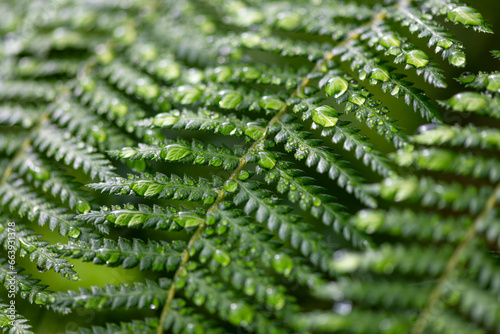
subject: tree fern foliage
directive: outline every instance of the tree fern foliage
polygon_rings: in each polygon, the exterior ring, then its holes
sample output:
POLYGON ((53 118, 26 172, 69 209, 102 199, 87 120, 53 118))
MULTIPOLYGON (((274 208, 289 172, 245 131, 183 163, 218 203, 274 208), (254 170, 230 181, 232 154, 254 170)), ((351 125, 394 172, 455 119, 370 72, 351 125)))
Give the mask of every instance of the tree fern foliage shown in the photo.
MULTIPOLYGON (((310 1, 135 0, 117 1, 79 0, 15 0, 0 2, 0 153, 0 244, 0 280, 6 287, 0 306, 3 332, 134 333, 500 333, 499 205, 500 199, 500 106, 500 72, 485 70, 456 77, 461 88, 438 101, 425 94, 453 85, 453 68, 466 68, 466 50, 459 34, 469 28, 477 36, 494 32, 478 10, 456 0, 310 1), (120 267, 131 275, 88 285, 77 282, 90 272, 107 276, 105 267, 120 267), (74 314, 90 314, 89 320, 80 320, 77 326, 65 326, 74 314), (399 124, 407 117, 420 125, 415 133, 399 124), (41 325, 34 315, 37 311, 58 324, 41 325), (63 290, 51 271, 70 281, 63 290)), ((482 57, 500 58, 498 50, 482 57)))

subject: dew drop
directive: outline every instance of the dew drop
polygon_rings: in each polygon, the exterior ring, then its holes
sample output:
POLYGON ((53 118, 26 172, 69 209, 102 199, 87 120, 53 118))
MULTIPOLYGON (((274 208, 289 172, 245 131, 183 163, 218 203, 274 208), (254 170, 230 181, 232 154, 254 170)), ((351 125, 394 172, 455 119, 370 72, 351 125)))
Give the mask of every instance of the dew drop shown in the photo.
POLYGON ((449 105, 456 111, 477 111, 487 106, 488 103, 485 97, 478 93, 474 92, 464 92, 455 95, 448 100, 449 105))
POLYGON ((206 299, 205 295, 202 294, 198 292, 196 292, 193 297, 193 303, 198 306, 200 306, 204 304, 206 299))
POLYGON ((77 228, 73 226, 69 228, 68 235, 71 239, 76 239, 80 236, 81 232, 80 229, 77 228))
POLYGON ((341 315, 348 315, 352 310, 352 303, 350 302, 338 302, 334 304, 333 309, 334 312, 341 315))
POLYGON ((464 66, 466 62, 466 57, 464 53, 459 51, 454 51, 456 52, 452 52, 448 59, 450 63, 451 64, 455 66, 460 67, 464 66))
POLYGON ((284 12, 278 14, 276 24, 279 28, 281 28, 285 30, 291 30, 295 29, 301 25, 302 21, 302 17, 297 13, 288 13, 284 12))
POLYGON ((431 123, 427 123, 429 124, 425 124, 418 127, 416 131, 416 134, 421 134, 425 132, 433 130, 437 128, 437 124, 431 123))
POLYGON ((256 68, 250 67, 245 67, 242 69, 243 77, 250 80, 254 80, 260 78, 262 75, 262 73, 258 70, 256 68))
POLYGON ((242 170, 238 175, 238 179, 243 180, 245 180, 249 178, 250 174, 248 171, 244 170, 242 170))
POLYGON ((219 92, 217 100, 218 102, 219 107, 223 109, 234 109, 238 107, 243 101, 243 97, 239 92, 235 91, 228 90, 224 90, 224 91, 219 92))
POLYGON ((464 72, 466 73, 462 73, 459 78, 459 81, 465 84, 473 82, 475 79, 475 75, 469 72, 464 72))
POLYGON ((216 261, 222 265, 222 266, 226 266, 230 263, 231 259, 228 253, 222 250, 218 249, 214 252, 213 259, 216 261))
POLYGON ((417 68, 425 67, 429 62, 429 58, 426 53, 420 50, 411 50, 413 51, 409 51, 406 55, 406 62, 407 64, 415 66, 417 68))
POLYGON ((290 256, 283 254, 277 254, 273 257, 272 264, 273 268, 278 272, 283 274, 285 277, 289 276, 293 268, 293 261, 290 256))
POLYGON ((124 103, 116 99, 113 99, 109 107, 114 115, 119 117, 124 116, 128 113, 128 106, 124 103))
POLYGON ((386 35, 380 39, 380 45, 387 49, 391 48, 392 47, 397 47, 401 46, 401 41, 394 35, 386 35))
POLYGON ((398 86, 395 86, 391 91, 390 95, 391 94, 393 96, 395 96, 399 93, 400 89, 398 86))
POLYGON ((486 84, 486 88, 491 91, 493 92, 500 93, 500 73, 495 73, 497 74, 492 74, 488 76, 486 84))
POLYGON ((329 96, 333 96, 337 98, 344 94, 347 90, 349 85, 347 81, 343 78, 338 76, 336 77, 330 78, 327 82, 325 86, 325 93, 329 96))
POLYGON ((361 70, 358 72, 358 76, 360 80, 364 80, 366 78, 367 74, 367 72, 363 70, 361 70))
POLYGON ((252 322, 253 318, 253 312, 251 308, 247 305, 239 303, 231 303, 229 308, 228 319, 233 325, 238 326, 246 326, 252 322))

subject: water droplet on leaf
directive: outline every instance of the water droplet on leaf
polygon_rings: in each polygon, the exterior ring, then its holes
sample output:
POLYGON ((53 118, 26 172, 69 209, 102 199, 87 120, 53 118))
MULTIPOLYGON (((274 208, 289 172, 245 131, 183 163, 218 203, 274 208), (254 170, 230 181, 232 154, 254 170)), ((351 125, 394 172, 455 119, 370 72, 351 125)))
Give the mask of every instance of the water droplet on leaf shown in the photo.
POLYGON ((448 100, 449 105, 456 111, 477 111, 487 106, 488 103, 485 97, 478 93, 474 92, 464 92, 455 95, 448 100))
POLYGON ((241 326, 245 327, 252 322, 253 318, 253 312, 250 306, 240 303, 232 303, 229 308, 228 317, 229 322, 236 326, 241 326))
POLYGON ((452 52, 448 59, 450 63, 451 64, 455 66, 460 67, 464 66, 466 62, 466 57, 464 53, 459 51, 454 51, 456 52, 452 52))
POLYGON ((316 108, 312 110, 311 115, 312 113, 312 120, 319 125, 323 126, 324 127, 332 127, 336 125, 338 121, 338 115, 333 107, 324 105, 326 106, 321 106, 316 108))
POLYGON ((161 127, 167 127, 172 125, 178 122, 179 121, 179 117, 171 114, 169 113, 160 113, 155 116, 152 123, 154 126, 161 127))
POLYGON ((71 226, 68 232, 68 236, 73 239, 77 239, 80 235, 81 233, 80 229, 76 228, 77 227, 71 226))
POLYGON ((364 80, 366 78, 367 74, 368 73, 364 70, 360 70, 359 72, 358 70, 358 76, 360 80, 364 80))
POLYGON ((242 95, 238 92, 236 91, 227 90, 219 92, 217 100, 218 100, 219 107, 223 109, 234 109, 238 107, 243 101, 243 99, 242 95))
POLYGON ((231 260, 231 259, 228 253, 222 250, 218 249, 214 252, 213 258, 215 260, 223 266, 228 266, 231 260))
POLYGON ((90 211, 91 210, 91 206, 89 202, 81 200, 77 203, 76 207, 77 211, 81 213, 86 213, 90 211))
POLYGON ((111 101, 110 108, 113 114, 119 117, 124 116, 128 113, 128 106, 124 103, 117 100, 118 99, 114 99, 111 101))
POLYGON ((406 62, 407 64, 415 66, 417 68, 425 67, 429 62, 429 58, 426 54, 426 53, 420 50, 412 50, 406 54, 406 62))
POLYGON ((193 303, 198 306, 199 306, 203 305, 206 299, 205 295, 201 293, 197 292, 196 292, 193 297, 193 303))
POLYGON ((291 257, 287 255, 283 254, 277 254, 273 257, 272 264, 273 268, 278 272, 283 274, 285 277, 289 276, 293 268, 293 261, 291 257))
POLYGON ((437 124, 431 123, 427 124, 425 124, 418 127, 416 131, 416 134, 419 134, 436 129, 437 128, 437 124))
POLYGON ((366 99, 365 97, 360 94, 356 93, 355 93, 351 95, 348 100, 353 103, 357 105, 362 105, 365 103, 366 99))
POLYGON ((486 86, 487 89, 493 92, 500 93, 500 73, 495 73, 497 74, 492 74, 487 77, 486 86))
POLYGON ((454 43, 450 40, 445 38, 443 38, 438 41, 437 46, 442 47, 440 48, 446 49, 450 48, 453 44, 454 43))
POLYGON ((135 94, 146 99, 151 99, 157 97, 159 92, 159 88, 156 84, 152 83, 149 83, 142 79, 139 79, 135 87, 135 94))
POLYGON ((272 154, 266 151, 262 152, 259 152, 259 159, 258 163, 260 167, 268 169, 271 169, 275 167, 276 161, 272 154))
POLYGON ((268 288, 267 290, 266 288, 266 302, 275 309, 278 310, 282 309, 285 305, 285 298, 283 294, 279 292, 272 288, 268 288))
POLYGON ((259 35, 255 33, 246 32, 241 35, 241 41, 242 45, 248 48, 252 48, 260 44, 261 43, 261 39, 259 35))
POLYGON ((379 68, 375 68, 370 74, 370 78, 384 82, 388 81, 390 78, 389 74, 386 70, 379 68))
POLYGON ((178 78, 181 74, 181 69, 180 65, 176 63, 169 60, 163 60, 158 63, 158 68, 157 66, 156 71, 157 75, 167 80, 173 80, 178 78))
POLYGON ((347 91, 349 83, 343 78, 338 76, 336 77, 330 78, 327 82, 325 86, 325 93, 329 96, 333 96, 336 98, 340 97, 342 95, 347 91))
POLYGON ((245 125, 247 126, 244 131, 245 135, 246 135, 252 139, 255 140, 259 140, 257 139, 261 138, 265 131, 265 129, 259 126, 258 123, 254 122, 250 122, 245 125))
POLYGON ((401 41, 394 35, 386 35, 382 37, 380 41, 380 45, 387 49, 391 48, 392 47, 400 47, 401 45, 401 41))
POLYGON ((244 78, 251 80, 254 80, 260 78, 262 75, 262 73, 258 70, 252 67, 244 67, 242 70, 242 71, 244 78))
POLYGON ((474 9, 470 7, 466 6, 458 6, 453 9, 449 12, 447 16, 448 20, 453 21, 451 22, 461 23, 465 25, 474 25, 472 26, 482 25, 484 22, 482 15, 474 9))
POLYGON ((286 107, 286 103, 279 99, 275 97, 271 96, 265 96, 261 98, 258 105, 264 109, 269 110, 278 111, 285 107, 286 107))
POLYGON ((277 14, 277 17, 276 26, 282 29, 287 30, 292 30, 300 26, 302 21, 302 17, 297 13, 284 12, 277 14))
POLYGON ((250 175, 251 174, 247 171, 245 170, 241 170, 243 171, 240 171, 238 175, 238 179, 243 180, 247 180, 250 175))
POLYGON ((224 190, 225 190, 230 193, 235 192, 238 187, 238 186, 237 182, 233 180, 228 180, 224 185, 224 190))
POLYGON ((475 75, 469 72, 464 72, 466 73, 462 73, 459 78, 460 82, 464 83, 465 84, 473 82, 475 79, 476 78, 475 75))
POLYGON ((173 96, 174 100, 179 103, 182 104, 191 104, 198 100, 201 96, 202 95, 202 91, 195 87, 191 86, 181 86, 176 89, 176 90, 173 96))
POLYGON ((91 132, 92 137, 99 143, 103 143, 107 138, 107 133, 104 129, 97 126, 93 126, 91 132))
POLYGON ((176 161, 181 159, 192 154, 191 148, 181 144, 171 144, 166 146, 162 149, 160 153, 160 157, 168 161, 176 161))
POLYGON ((232 74, 232 71, 230 67, 228 66, 221 66, 214 69, 215 79, 216 82, 224 82, 229 79, 232 74))

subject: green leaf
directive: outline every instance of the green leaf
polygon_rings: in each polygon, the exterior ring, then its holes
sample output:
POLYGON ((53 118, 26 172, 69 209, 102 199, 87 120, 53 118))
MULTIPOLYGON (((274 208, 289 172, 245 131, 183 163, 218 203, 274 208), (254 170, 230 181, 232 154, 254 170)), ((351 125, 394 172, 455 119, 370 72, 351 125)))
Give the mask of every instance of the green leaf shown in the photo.
POLYGON ((231 258, 229 254, 222 250, 218 249, 214 252, 213 256, 214 260, 215 260, 223 266, 227 266, 231 262, 231 258))
POLYGON ((486 88, 490 91, 497 93, 500 93, 500 74, 496 73, 497 74, 492 74, 487 77, 487 81, 486 88))
POLYGON ((289 276, 293 268, 293 261, 288 255, 280 254, 276 254, 273 259, 272 262, 273 267, 277 272, 282 273, 285 277, 289 276))
POLYGON ((171 114, 172 113, 161 113, 156 115, 153 119, 152 123, 154 126, 163 127, 168 127, 175 124, 179 121, 179 117, 171 114))
POLYGON ((231 193, 236 191, 237 187, 238 187, 237 182, 236 182, 233 180, 228 180, 224 185, 224 190, 231 193))
POLYGON ((181 212, 178 217, 174 218, 174 221, 180 225, 181 226, 185 228, 195 227, 198 226, 204 222, 204 219, 190 212, 181 212))
POLYGON ((265 129, 260 126, 258 125, 260 124, 253 122, 249 122, 251 123, 247 123, 244 131, 245 135, 246 135, 254 140, 256 140, 260 139, 265 132, 265 129))
POLYGON ((276 161, 272 154, 269 152, 265 151, 263 152, 259 152, 259 158, 258 162, 259 166, 263 168, 270 169, 274 168, 276 161))
POLYGON ((186 86, 181 86, 176 89, 173 96, 175 101, 181 104, 191 104, 200 99, 202 95, 202 91, 196 87, 190 86, 184 85, 186 86))
POLYGON ((395 35, 391 34, 392 35, 384 35, 380 40, 380 46, 381 44, 384 48, 388 49, 392 47, 399 47, 401 46, 401 42, 399 38, 395 35))
POLYGON ((481 94, 473 92, 466 92, 460 93, 455 95, 447 101, 451 108, 457 111, 477 111, 487 106, 488 102, 481 94))
POLYGON ((278 20, 276 21, 276 25, 280 28, 284 29, 285 30, 292 30, 296 28, 300 25, 302 21, 302 17, 297 13, 287 13, 286 12, 278 14, 278 20))
POLYGON ((447 18, 452 22, 461 23, 465 25, 471 25, 475 26, 482 25, 484 22, 482 15, 474 9, 470 7, 466 6, 458 6, 451 10, 448 14, 447 18))
POLYGON ((314 122, 324 127, 332 127, 336 125, 338 121, 338 115, 335 110, 335 109, 329 106, 321 106, 312 110, 312 118, 314 122))
POLYGON ((415 66, 417 68, 425 67, 429 62, 429 59, 426 53, 420 50, 412 50, 406 54, 406 62, 407 64, 415 66))
POLYGON ((220 107, 224 109, 234 109, 238 107, 243 101, 243 97, 242 96, 239 92, 226 90, 227 91, 221 91, 219 94, 219 103, 218 101, 219 107, 220 107))
POLYGON ((271 96, 265 96, 260 99, 259 104, 261 107, 267 110, 278 111, 286 107, 286 103, 279 99, 275 97, 271 96))
POLYGON ((192 152, 191 148, 181 144, 170 144, 161 149, 160 157, 168 161, 176 161, 181 159, 192 154, 192 152))
POLYGON ((344 79, 341 77, 336 76, 328 80, 328 81, 325 87, 325 91, 328 96, 333 96, 336 98, 340 97, 342 95, 347 91, 348 87, 348 82, 344 79))
POLYGON ((228 319, 233 325, 238 326, 245 326, 251 323, 254 317, 252 309, 248 305, 239 303, 231 303, 229 308, 228 319))

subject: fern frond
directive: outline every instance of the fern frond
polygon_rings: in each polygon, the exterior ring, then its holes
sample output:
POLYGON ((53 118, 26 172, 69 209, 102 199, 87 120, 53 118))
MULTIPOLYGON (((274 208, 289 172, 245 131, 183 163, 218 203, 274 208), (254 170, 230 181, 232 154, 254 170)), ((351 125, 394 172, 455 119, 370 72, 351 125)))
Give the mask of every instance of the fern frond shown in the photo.
POLYGON ((13 177, 11 183, 5 183, 0 186, 0 193, 1 203, 4 207, 9 209, 11 213, 16 214, 42 226, 48 223, 49 229, 53 230, 57 229, 61 235, 67 235, 68 233, 72 236, 77 237, 80 235, 81 231, 71 219, 73 215, 68 213, 66 209, 55 206, 49 202, 47 202, 26 187, 22 179, 17 179, 13 177))
POLYGON ((25 317, 18 313, 12 314, 12 309, 8 309, 11 305, 4 304, 0 304, 0 322, 3 328, 9 329, 9 333, 18 334, 32 334, 34 333, 30 330, 33 327, 27 323, 28 321, 25 317))
POLYGON ((82 168, 84 172, 89 174, 91 178, 97 178, 104 180, 115 177, 117 175, 111 170, 115 169, 110 167, 109 162, 104 156, 98 153, 90 146, 78 141, 68 133, 66 133, 54 126, 47 125, 35 133, 33 140, 33 145, 39 150, 43 152, 49 157, 54 157, 56 161, 60 161, 75 169, 82 168))
MULTIPOLYGON (((25 269, 13 267, 3 258, 0 263, 0 282, 3 283, 7 290, 10 290, 12 284, 14 287, 14 291, 20 295, 24 299, 28 299, 30 303, 45 305, 49 304, 53 299, 54 293, 46 289, 48 285, 39 284, 40 280, 30 278, 32 275, 25 275, 20 273, 25 269)), ((50 305, 49 307, 55 311, 64 314, 68 313, 70 310, 65 307, 50 305)))
POLYGON ((375 206, 375 201, 366 191, 363 187, 362 180, 346 163, 330 152, 319 145, 318 140, 307 139, 310 134, 300 130, 300 125, 288 123, 284 121, 276 122, 275 132, 279 131, 275 136, 276 143, 286 142, 285 147, 286 152, 295 151, 294 155, 297 160, 301 160, 307 157, 306 164, 309 168, 315 166, 319 173, 323 173, 328 172, 328 175, 331 179, 336 180, 340 187, 345 188, 347 192, 356 194, 354 195, 369 206, 375 206))
POLYGON ((151 126, 165 128, 192 130, 198 130, 210 132, 223 135, 241 136, 244 134, 250 138, 256 140, 263 134, 265 121, 264 119, 252 119, 248 118, 244 115, 240 118, 234 114, 224 114, 204 109, 199 109, 196 113, 185 109, 181 111, 173 110, 167 113, 163 113, 157 114, 154 118, 142 120, 138 125, 143 126, 151 126))
POLYGON ((136 148, 125 148, 122 150, 114 153, 115 156, 132 160, 144 159, 151 160, 174 161, 176 162, 191 163, 202 165, 209 165, 215 167, 221 166, 225 169, 233 169, 238 165, 239 161, 243 154, 244 150, 242 147, 235 146, 232 151, 224 145, 220 147, 210 144, 205 147, 200 141, 193 140, 191 144, 184 140, 179 139, 176 141, 166 141, 158 145, 147 145, 141 144, 136 148))
POLYGON ((89 242, 82 241, 74 242, 65 245, 61 244, 54 246, 54 249, 57 253, 74 258, 79 258, 83 261, 98 264, 105 264, 109 266, 121 266, 124 268, 132 268, 138 266, 140 270, 169 271, 176 269, 180 261, 180 250, 186 246, 182 242, 174 243, 168 243, 164 242, 160 243, 150 240, 146 243, 139 239, 135 239, 131 241, 125 238, 119 238, 118 242, 108 239, 93 240, 89 242))
POLYGON ((40 271, 44 271, 52 269, 57 273, 61 274, 65 278, 70 279, 75 281, 79 279, 78 275, 73 269, 73 265, 66 260, 60 258, 59 254, 51 250, 48 242, 41 240, 41 236, 33 234, 34 232, 19 225, 14 222, 9 222, 3 221, 0 225, 0 241, 6 250, 12 250, 19 253, 20 257, 29 256, 30 261, 36 262, 37 267, 40 271), (9 238, 14 233, 16 237, 14 243, 10 242, 9 238))
MULTIPOLYGON (((460 34, 462 27, 449 28, 455 23, 480 32, 493 32, 480 13, 459 0, 349 0, 284 2, 221 0, 111 0, 70 0, 48 3, 42 0, 7 0, 0 2, 0 34, 5 37, 0 47, 0 242, 7 251, 0 258, 0 281, 11 291, 48 310, 45 322, 19 309, 14 326, 6 322, 5 306, 0 305, 0 321, 5 331, 29 332, 25 318, 31 320, 34 332, 122 333, 298 333, 321 332, 364 333, 487 333, 499 331, 500 311, 494 300, 500 291, 500 273, 496 264, 500 242, 499 212, 500 188, 499 71, 491 71, 481 46, 492 43, 474 32, 460 34), (37 264, 42 282, 53 284, 44 272, 49 268, 70 279, 62 292, 52 292, 29 275, 37 264), (111 270, 98 266, 121 267, 130 277, 117 277, 111 286, 95 283, 96 271, 111 270), (65 328, 68 313, 93 312, 93 322, 65 328), (450 69, 467 66, 469 71, 456 79, 467 88, 456 90, 450 69), (77 283, 76 262, 87 262, 88 281, 77 283), (24 275, 10 254, 34 261, 24 275), (422 117, 435 123, 422 125, 422 117), (446 101, 434 100, 448 93, 446 101)), ((494 18, 494 4, 487 4, 487 15, 494 18)))
POLYGON ((150 308, 152 304, 155 309, 166 297, 167 291, 166 289, 171 282, 167 279, 162 279, 158 282, 148 280, 144 283, 134 283, 133 285, 125 284, 120 284, 119 286, 108 284, 104 288, 95 286, 89 289, 80 287, 79 291, 58 292, 53 294, 49 304, 56 307, 73 308, 77 305, 84 305, 89 309, 100 309, 102 308, 119 309, 140 308, 138 309, 150 308))
POLYGON ((202 178, 196 180, 186 175, 182 178, 176 175, 166 176, 160 173, 154 175, 142 174, 139 176, 130 175, 128 179, 122 178, 115 178, 105 182, 93 184, 90 185, 92 189, 119 195, 134 195, 152 198, 169 199, 186 199, 190 201, 202 201, 206 204, 212 204, 217 196, 217 191, 222 185, 221 180, 215 177, 210 181, 202 178))
MULTIPOLYGON (((78 332, 74 331, 67 331, 66 334, 73 334, 77 333, 82 334, 103 334, 126 333, 139 333, 150 334, 155 333, 157 325, 157 320, 154 318, 148 318, 144 320, 133 320, 129 322, 122 322, 118 325, 113 323, 109 323, 104 327, 96 326, 92 326, 92 329, 82 328, 79 329, 78 332)), ((178 333, 183 333, 181 332, 175 332, 178 333)))
POLYGON ((59 170, 51 170, 51 166, 36 153, 26 152, 23 161, 19 161, 13 164, 13 169, 21 176, 25 177, 27 181, 32 182, 37 188, 42 190, 45 194, 49 194, 63 202, 67 202, 70 208, 73 209, 80 205, 85 205, 89 198, 84 192, 76 187, 76 183, 72 181, 59 170))

